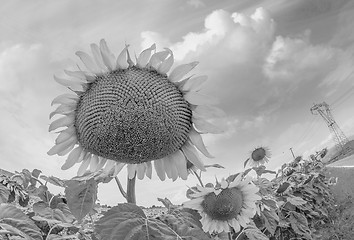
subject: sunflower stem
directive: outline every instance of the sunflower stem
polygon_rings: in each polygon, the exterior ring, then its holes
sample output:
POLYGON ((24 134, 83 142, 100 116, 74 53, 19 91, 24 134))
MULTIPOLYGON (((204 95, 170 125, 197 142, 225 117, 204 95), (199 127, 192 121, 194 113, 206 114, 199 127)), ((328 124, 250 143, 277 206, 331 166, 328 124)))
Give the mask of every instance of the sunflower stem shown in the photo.
POLYGON ((202 187, 204 187, 204 185, 201 179, 201 173, 199 176, 198 173, 194 170, 192 170, 194 174, 197 178, 202 187))
POLYGON ((128 179, 130 178, 128 176, 127 185, 127 196, 126 198, 128 203, 136 204, 135 186, 136 178, 136 173, 132 179, 128 179))
POLYGON ((127 194, 124 190, 120 182, 118 177, 116 175, 115 180, 122 195, 126 200, 127 198, 127 194))
POLYGON ((230 231, 228 234, 228 239, 231 240, 232 240, 232 235, 230 231))
POLYGON ((240 231, 235 240, 238 240, 240 236, 242 236, 244 232, 245 228, 243 229, 242 229, 241 233, 240 231))

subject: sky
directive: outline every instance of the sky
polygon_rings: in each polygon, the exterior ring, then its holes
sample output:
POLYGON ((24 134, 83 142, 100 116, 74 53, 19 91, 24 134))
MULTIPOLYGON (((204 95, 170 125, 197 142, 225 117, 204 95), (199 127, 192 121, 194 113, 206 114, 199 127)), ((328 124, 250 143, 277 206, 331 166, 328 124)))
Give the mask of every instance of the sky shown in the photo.
MULTIPOLYGON (((296 1, 280 0, 152 0, 138 1, 108 0, 46 1, 42 0, 24 1, 2 1, 0 13, 0 167, 11 172, 39 168, 45 175, 69 179, 76 175, 76 168, 64 171, 60 169, 66 158, 47 155, 47 151, 53 146, 56 135, 48 132, 49 113, 54 110, 50 105, 53 98, 68 91, 53 80, 53 75, 62 75, 64 69, 74 69, 79 60, 74 53, 79 50, 89 52, 90 43, 98 43, 103 37, 116 55, 129 43, 131 52, 138 53, 155 42, 159 51, 168 46, 174 53, 176 65, 196 61, 200 61, 193 73, 199 75, 209 75, 203 89, 205 93, 218 99, 218 106, 226 113, 222 118, 213 120, 216 125, 224 126, 224 134, 203 136, 206 146, 216 158, 202 160, 207 164, 220 164, 226 169, 210 169, 202 175, 204 182, 211 182, 244 170, 243 163, 254 148, 262 146, 270 149, 272 156, 266 168, 275 169, 293 159, 290 149, 297 155, 306 156, 333 144, 333 140, 323 119, 318 115, 311 114, 310 109, 316 103, 327 102, 338 125, 348 137, 354 135, 354 2, 349 0, 300 0, 296 1)), ((156 199, 166 197, 176 204, 186 201, 185 190, 198 182, 192 175, 186 180, 160 182, 154 175, 152 179, 138 180, 136 186, 137 204, 142 206, 161 205, 156 199)), ((102 204, 114 205, 124 201, 114 181, 99 186, 99 199, 102 204)), ((118 176, 125 185, 126 168, 118 176)), ((52 192, 63 191, 53 186, 49 186, 52 192)))

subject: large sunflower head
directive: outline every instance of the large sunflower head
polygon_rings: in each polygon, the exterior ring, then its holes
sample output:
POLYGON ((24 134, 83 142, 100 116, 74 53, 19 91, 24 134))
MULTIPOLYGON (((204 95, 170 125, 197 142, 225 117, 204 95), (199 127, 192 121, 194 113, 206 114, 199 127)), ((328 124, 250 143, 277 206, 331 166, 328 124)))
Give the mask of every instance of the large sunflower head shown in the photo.
POLYGON ((250 165, 256 167, 263 165, 268 162, 269 162, 269 158, 271 157, 271 153, 268 147, 257 147, 250 153, 249 160, 248 160, 250 165))
POLYGON ((187 160, 199 169, 204 170, 204 166, 199 156, 197 149, 207 157, 212 157, 204 145, 201 134, 208 133, 217 133, 221 131, 206 120, 209 112, 213 112, 215 108, 209 105, 214 101, 199 92, 201 84, 206 80, 207 76, 191 77, 185 77, 197 64, 197 62, 177 66, 171 73, 167 75, 174 62, 173 53, 169 49, 159 52, 155 52, 155 44, 141 52, 135 63, 131 60, 127 45, 116 59, 107 46, 106 41, 102 40, 99 45, 91 44, 92 57, 86 53, 80 51, 75 54, 81 59, 88 71, 64 71, 70 79, 54 77, 57 82, 73 91, 73 94, 63 94, 53 100, 52 105, 59 104, 56 110, 51 113, 50 117, 59 114, 64 116, 55 120, 50 124, 49 131, 60 130, 54 146, 49 150, 48 155, 69 155, 62 169, 67 169, 79 162, 81 165, 77 174, 81 175, 88 169, 92 172, 98 171, 102 169, 106 172, 111 172, 113 176, 119 173, 123 166, 127 165, 130 179, 136 175, 141 179, 146 175, 151 178, 153 161, 158 177, 163 180, 167 177, 174 180, 179 177, 187 179, 187 160))
POLYGON ((256 213, 256 206, 255 201, 262 199, 257 193, 259 189, 251 182, 250 178, 243 180, 240 173, 231 183, 224 180, 219 184, 216 185, 219 187, 203 187, 197 186, 197 190, 193 190, 193 193, 188 196, 192 199, 182 204, 185 207, 197 210, 201 216, 201 221, 204 231, 211 233, 216 232, 218 233, 223 232, 230 232, 230 226, 237 232, 239 232, 241 227, 246 227, 250 220, 256 213))

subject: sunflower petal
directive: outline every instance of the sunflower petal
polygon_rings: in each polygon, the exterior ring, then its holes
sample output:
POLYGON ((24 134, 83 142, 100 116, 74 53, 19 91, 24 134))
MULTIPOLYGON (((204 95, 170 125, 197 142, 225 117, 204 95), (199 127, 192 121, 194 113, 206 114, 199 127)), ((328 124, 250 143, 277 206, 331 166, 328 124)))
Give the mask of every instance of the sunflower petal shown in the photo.
POLYGON ((107 160, 106 164, 103 170, 108 173, 109 173, 112 168, 114 167, 115 163, 115 161, 109 160, 107 160))
POLYGON ((114 171, 112 177, 116 177, 122 169, 126 164, 124 163, 116 163, 114 171))
POLYGON ((207 81, 208 77, 204 75, 202 76, 200 76, 191 78, 183 84, 184 85, 180 87, 181 92, 182 91, 187 91, 185 92, 192 91, 197 92, 201 90, 201 86, 207 81))
POLYGON ((147 66, 149 66, 155 69, 156 70, 157 70, 161 63, 166 59, 169 54, 169 52, 167 51, 160 51, 162 52, 157 52, 152 55, 149 62, 147 66))
POLYGON ((178 171, 172 159, 170 158, 166 158, 166 161, 169 162, 170 170, 170 177, 173 181, 177 180, 177 179, 179 175, 178 176, 178 171))
POLYGON ((87 157, 81 164, 77 172, 78 177, 79 176, 82 176, 86 171, 88 167, 89 166, 91 161, 91 157, 87 157))
POLYGON ((50 132, 58 128, 68 126, 75 124, 74 123, 75 116, 73 115, 70 115, 57 119, 50 124, 49 128, 49 132, 50 132))
POLYGON ((75 54, 79 57, 84 64, 88 70, 94 73, 101 73, 101 70, 99 68, 94 62, 91 56, 86 53, 81 51, 77 51, 75 54))
POLYGON ((164 181, 166 178, 164 167, 164 159, 157 159, 159 160, 155 160, 154 163, 155 170, 157 174, 161 181, 164 181))
POLYGON ((86 80, 86 74, 85 76, 84 72, 80 71, 76 71, 64 70, 65 74, 71 77, 77 78, 78 79, 87 81, 86 80))
POLYGON ((212 124, 201 118, 195 118, 193 115, 192 120, 194 125, 197 131, 201 132, 202 133, 206 133, 219 134, 224 132, 224 130, 212 124))
POLYGON ((194 146, 189 143, 189 141, 187 141, 181 148, 183 152, 187 159, 188 160, 198 168, 203 171, 205 171, 205 168, 203 163, 200 158, 198 153, 194 147, 194 146))
POLYGON ((99 162, 95 170, 95 172, 98 171, 103 168, 107 161, 107 159, 105 158, 98 157, 99 161, 99 162))
POLYGON ((172 168, 176 167, 172 164, 171 165, 171 160, 170 162, 169 158, 165 157, 164 159, 163 157, 163 164, 164 170, 167 176, 167 177, 171 179, 172 177, 172 168))
POLYGON ((79 98, 77 95, 71 94, 63 94, 61 95, 60 95, 54 98, 51 104, 51 106, 55 105, 56 104, 69 104, 75 102, 77 102, 79 98))
POLYGON ((72 137, 72 134, 68 132, 62 131, 58 136, 55 141, 56 144, 59 144, 66 141, 71 137, 72 137))
POLYGON ((183 64, 181 65, 176 67, 171 73, 169 76, 169 80, 172 82, 176 82, 180 80, 189 72, 198 65, 198 62, 191 62, 193 63, 183 64))
POLYGON ((146 66, 150 58, 151 54, 152 51, 156 49, 156 45, 154 44, 152 45, 151 46, 151 47, 146 49, 142 51, 137 59, 137 66, 141 68, 147 67, 146 66))
POLYGON ((76 163, 77 163, 83 150, 84 149, 80 146, 77 147, 71 151, 67 158, 65 163, 64 164, 61 168, 62 170, 66 170, 70 168, 76 163))
POLYGON ((207 157, 210 158, 214 158, 208 151, 205 146, 202 138, 200 134, 192 127, 188 135, 191 141, 196 148, 207 157))
POLYGON ((188 176, 187 165, 186 159, 183 153, 179 150, 177 150, 177 151, 173 153, 168 156, 172 162, 173 162, 175 166, 179 176, 184 180, 186 180, 188 176))
POLYGON ((71 152, 71 151, 75 146, 77 142, 77 140, 76 140, 70 144, 68 148, 63 150, 64 151, 58 152, 58 156, 64 156, 70 152, 71 152))
POLYGON ((184 95, 185 100, 194 105, 212 105, 217 103, 217 101, 215 98, 199 93, 200 92, 188 91, 190 92, 186 92, 184 95))
POLYGON ((60 78, 54 75, 54 80, 58 83, 66 87, 71 88, 75 90, 77 90, 82 89, 85 84, 85 83, 76 82, 74 81, 62 78, 60 78))
POLYGON ((107 70, 107 68, 104 63, 102 57, 100 50, 98 46, 98 45, 93 43, 93 44, 90 45, 93 56, 94 59, 97 66, 104 72, 108 71, 107 70))
POLYGON ((67 149, 73 144, 75 144, 77 140, 76 137, 77 136, 72 136, 67 140, 58 144, 56 144, 46 153, 51 156, 59 153, 67 149))
POLYGON ((137 168, 137 164, 129 164, 127 165, 128 171, 128 177, 129 179, 133 179, 136 175, 137 168))
POLYGON ((138 179, 142 180, 143 179, 144 179, 146 168, 145 164, 143 163, 139 163, 141 164, 137 164, 137 168, 136 172, 137 170, 137 175, 138 179))
POLYGON ((103 39, 101 39, 100 44, 100 48, 102 59, 105 65, 110 71, 115 70, 115 65, 114 67, 115 62, 115 58, 114 54, 110 51, 105 40, 103 39))
POLYGON ((213 106, 207 105, 197 105, 193 110, 193 115, 203 118, 220 118, 225 117, 225 112, 223 111, 219 108, 213 106))
POLYGON ((129 67, 128 58, 128 49, 129 45, 126 45, 125 47, 119 55, 117 59, 117 61, 116 65, 117 69, 127 69, 129 67))
POLYGON ((91 172, 95 172, 97 167, 98 166, 100 161, 99 160, 98 156, 95 154, 93 154, 91 158, 90 165, 89 169, 90 169, 91 172))
POLYGON ((147 162, 145 163, 147 168, 146 169, 146 176, 151 179, 152 177, 152 165, 150 160, 149 162, 147 162))
POLYGON ((157 70, 160 74, 166 74, 171 68, 174 62, 174 58, 173 53, 170 49, 166 48, 166 51, 168 51, 170 55, 168 58, 163 61, 162 62, 159 66, 157 70))
POLYGON ((57 109, 50 113, 49 118, 50 119, 57 114, 66 115, 67 115, 73 112, 76 108, 76 102, 72 103, 74 104, 66 105, 60 105, 57 109))

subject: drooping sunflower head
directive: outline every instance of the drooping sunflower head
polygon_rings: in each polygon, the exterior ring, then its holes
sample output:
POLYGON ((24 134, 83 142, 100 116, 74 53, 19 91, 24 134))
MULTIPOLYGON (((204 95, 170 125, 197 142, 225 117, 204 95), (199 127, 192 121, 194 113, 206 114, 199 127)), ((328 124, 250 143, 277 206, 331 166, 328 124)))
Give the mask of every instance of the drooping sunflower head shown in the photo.
POLYGON ((151 178, 153 160, 158 177, 163 181, 166 176, 174 180, 178 177, 187 179, 187 160, 200 169, 204 171, 204 166, 199 156, 197 149, 207 157, 212 157, 204 145, 201 134, 208 133, 217 133, 221 131, 207 121, 208 113, 216 108, 209 106, 214 100, 200 93, 200 85, 206 80, 206 76, 194 77, 183 77, 196 66, 197 62, 180 65, 167 75, 174 62, 173 53, 169 49, 159 52, 155 51, 155 44, 141 52, 135 63, 131 60, 127 45, 117 58, 110 52, 105 41, 101 40, 100 45, 91 44, 93 58, 89 55, 80 51, 76 53, 89 71, 65 71, 66 75, 74 79, 66 79, 54 77, 56 81, 72 90, 75 94, 63 94, 54 99, 52 104, 59 104, 58 108, 50 114, 50 118, 59 113, 64 116, 52 122, 49 128, 50 132, 62 127, 54 147, 47 154, 69 155, 62 169, 68 169, 76 163, 81 163, 78 174, 82 174, 89 168, 92 173, 103 168, 107 172, 112 171, 114 176, 119 173, 123 166, 127 165, 130 179, 136 175, 141 179, 146 175, 151 178))
POLYGON ((203 226, 203 230, 210 233, 230 232, 230 226, 238 233, 240 230, 241 226, 246 227, 250 220, 255 215, 256 209, 256 201, 262 199, 257 193, 259 189, 252 183, 250 179, 241 180, 241 174, 239 174, 232 183, 224 180, 219 184, 219 187, 203 187, 197 186, 197 190, 192 190, 195 192, 190 195, 191 200, 183 203, 184 207, 195 209, 201 214, 201 222, 203 226))
POLYGON ((249 162, 250 165, 256 167, 257 167, 266 163, 269 162, 269 157, 270 159, 271 155, 269 148, 265 147, 257 147, 250 153, 249 162))

